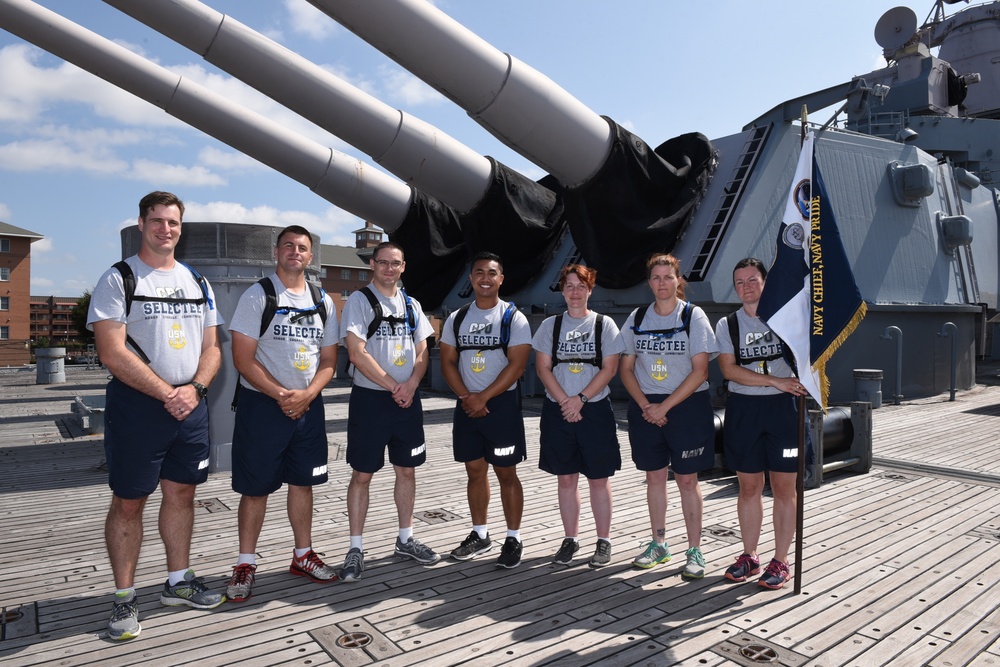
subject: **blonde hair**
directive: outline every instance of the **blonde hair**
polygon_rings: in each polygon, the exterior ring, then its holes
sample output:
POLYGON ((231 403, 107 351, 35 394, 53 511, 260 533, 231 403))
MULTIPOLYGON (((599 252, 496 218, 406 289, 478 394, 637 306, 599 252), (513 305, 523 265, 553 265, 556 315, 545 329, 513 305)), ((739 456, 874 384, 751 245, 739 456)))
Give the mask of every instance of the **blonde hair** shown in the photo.
POLYGON ((680 262, 677 258, 670 254, 664 253, 655 253, 649 257, 646 263, 647 280, 651 277, 654 266, 668 266, 673 268, 678 280, 677 287, 677 296, 681 299, 685 299, 685 291, 686 281, 681 273, 680 262))

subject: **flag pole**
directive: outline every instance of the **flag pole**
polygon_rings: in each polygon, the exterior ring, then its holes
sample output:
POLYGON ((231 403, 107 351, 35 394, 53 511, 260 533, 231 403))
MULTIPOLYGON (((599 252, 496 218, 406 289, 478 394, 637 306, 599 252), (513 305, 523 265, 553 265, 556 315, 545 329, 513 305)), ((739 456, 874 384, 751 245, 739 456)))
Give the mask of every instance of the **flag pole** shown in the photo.
MULTIPOLYGON (((806 412, 806 397, 800 395, 797 399, 798 405, 798 427, 797 460, 798 466, 796 484, 795 568, 794 581, 794 595, 800 594, 802 585, 803 553, 804 497, 806 412)), ((807 105, 803 104, 801 108, 800 145, 805 142, 807 132, 808 114, 807 105)))

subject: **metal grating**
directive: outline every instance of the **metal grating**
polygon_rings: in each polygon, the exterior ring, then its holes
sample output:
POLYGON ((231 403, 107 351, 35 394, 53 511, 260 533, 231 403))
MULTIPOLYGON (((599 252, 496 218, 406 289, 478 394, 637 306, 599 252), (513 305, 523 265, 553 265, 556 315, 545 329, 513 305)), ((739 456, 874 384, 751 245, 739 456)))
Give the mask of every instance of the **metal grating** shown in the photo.
POLYGON ((762 665, 768 665, 786 667, 797 667, 805 664, 807 658, 790 650, 746 633, 742 633, 732 638, 725 640, 711 649, 714 653, 746 667, 756 667, 762 665))

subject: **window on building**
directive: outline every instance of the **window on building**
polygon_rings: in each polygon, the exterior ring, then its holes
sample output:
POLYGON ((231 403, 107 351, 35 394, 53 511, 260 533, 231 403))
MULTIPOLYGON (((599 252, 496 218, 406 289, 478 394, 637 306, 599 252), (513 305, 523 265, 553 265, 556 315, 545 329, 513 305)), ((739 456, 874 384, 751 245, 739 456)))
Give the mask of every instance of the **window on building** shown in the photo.
POLYGON ((346 280, 350 280, 351 278, 351 270, 349 269, 342 269, 341 272, 341 279, 346 280))
POLYGON ((368 272, 365 270, 359 270, 358 273, 358 279, 361 280, 368 280, 368 272))
POLYGON ((6 238, 0 238, 0 253, 10 253, 10 239, 6 238))
POLYGON ((346 300, 349 296, 351 292, 351 290, 346 289, 341 291, 341 298, 342 300, 346 300))
POLYGON ((6 311, 10 309, 9 297, 4 296, 0 298, 0 311, 6 311))
POLYGON ((9 340, 9 326, 0 326, 0 340, 9 340))
POLYGON ((0 281, 10 281, 10 267, 0 267, 0 281))

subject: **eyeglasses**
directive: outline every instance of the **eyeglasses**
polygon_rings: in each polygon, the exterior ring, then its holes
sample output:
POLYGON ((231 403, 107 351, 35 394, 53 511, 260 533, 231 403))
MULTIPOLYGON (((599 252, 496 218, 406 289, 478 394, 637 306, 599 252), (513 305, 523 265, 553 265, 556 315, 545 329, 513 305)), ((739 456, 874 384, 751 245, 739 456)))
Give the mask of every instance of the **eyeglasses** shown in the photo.
POLYGON ((374 262, 380 269, 391 268, 395 270, 399 269, 403 266, 404 262, 403 261, 395 260, 391 261, 382 259, 374 260, 374 262))

